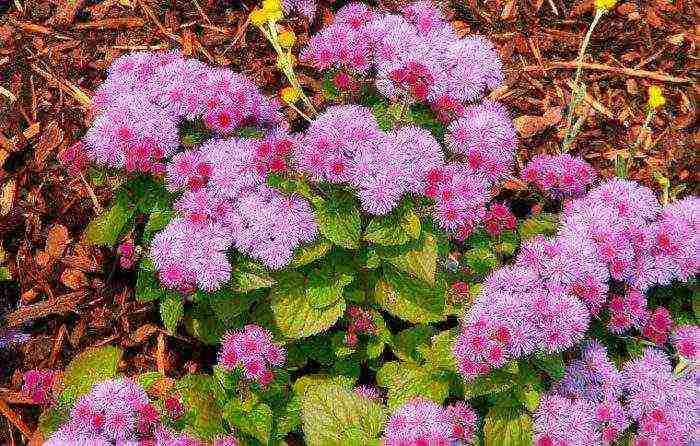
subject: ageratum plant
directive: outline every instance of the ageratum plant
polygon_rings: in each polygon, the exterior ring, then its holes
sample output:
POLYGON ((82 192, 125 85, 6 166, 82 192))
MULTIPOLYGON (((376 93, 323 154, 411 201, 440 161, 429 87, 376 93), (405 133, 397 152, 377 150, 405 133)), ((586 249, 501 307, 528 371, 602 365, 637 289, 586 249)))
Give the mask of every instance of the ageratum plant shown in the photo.
MULTIPOLYGON (((295 36, 281 25, 282 5, 267 0, 250 17, 278 53, 278 65, 292 86, 283 89, 281 102, 263 95, 248 77, 170 52, 127 54, 114 61, 94 98, 94 121, 81 143, 64 156, 76 168, 89 161, 92 181, 118 178, 114 204, 86 229, 87 242, 119 246, 120 266, 137 269, 136 298, 157 303, 166 329, 186 333, 218 348, 217 362, 208 374, 190 374, 175 382, 154 372, 127 379, 116 374, 121 351, 112 347, 81 354, 60 379, 52 372, 32 372, 25 384, 28 394, 50 406, 41 418, 48 444, 227 445, 281 444, 294 437, 310 445, 648 445, 689 445, 697 442, 699 333, 692 290, 699 270, 700 206, 696 196, 661 204, 652 190, 623 178, 601 179, 587 162, 569 154, 538 155, 516 170, 516 134, 505 107, 484 97, 504 81, 495 48, 482 36, 458 37, 433 3, 421 0, 392 13, 354 2, 344 7, 298 54, 324 78, 322 101, 312 101, 298 82, 293 55, 295 36)), ((309 3, 291 2, 284 9, 314 16, 309 3)))

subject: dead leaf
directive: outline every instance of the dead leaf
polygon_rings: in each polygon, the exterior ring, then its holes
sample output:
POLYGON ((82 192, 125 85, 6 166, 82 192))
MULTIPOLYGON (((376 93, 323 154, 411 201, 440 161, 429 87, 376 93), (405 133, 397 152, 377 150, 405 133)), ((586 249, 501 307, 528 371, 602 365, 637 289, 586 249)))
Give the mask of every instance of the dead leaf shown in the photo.
POLYGON ((16 194, 16 183, 14 179, 9 179, 5 184, 0 192, 0 216, 4 216, 9 214, 13 206, 15 200, 16 194))
POLYGON ((61 274, 60 280, 62 284, 71 289, 75 290, 86 287, 89 283, 89 282, 85 274, 81 271, 76 269, 68 268, 61 274))
POLYGON ((54 259, 60 259, 70 241, 69 233, 66 227, 57 223, 49 229, 46 244, 46 253, 54 259))
POLYGON ((100 265, 97 258, 92 251, 92 248, 84 245, 77 245, 73 248, 72 255, 67 255, 62 259, 62 263, 67 266, 86 272, 98 272, 100 269, 100 265))
POLYGON ((550 107, 542 116, 521 116, 514 119, 513 123, 517 131, 522 137, 527 138, 535 135, 550 127, 555 125, 561 121, 561 113, 562 107, 550 107))
POLYGON ((126 346, 133 347, 141 344, 147 341, 155 335, 160 329, 156 325, 152 324, 147 324, 140 327, 132 334, 126 342, 126 346))

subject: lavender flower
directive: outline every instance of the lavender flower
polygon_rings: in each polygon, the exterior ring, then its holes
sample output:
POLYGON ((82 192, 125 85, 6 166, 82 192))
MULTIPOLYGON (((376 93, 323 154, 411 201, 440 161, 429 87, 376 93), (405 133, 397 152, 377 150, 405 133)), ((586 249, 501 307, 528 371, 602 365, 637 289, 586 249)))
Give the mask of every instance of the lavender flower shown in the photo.
POLYGON ((567 154, 559 155, 537 155, 531 159, 521 172, 521 179, 526 182, 531 183, 544 193, 554 198, 578 196, 584 193, 586 188, 596 180, 596 174, 592 166, 581 159, 567 154))
POLYGON ((242 330, 231 332, 225 335, 222 341, 222 346, 218 355, 218 363, 229 371, 240 367, 244 373, 244 377, 248 380, 255 381, 264 386, 270 383, 274 376, 272 372, 268 367, 279 367, 286 361, 286 350, 278 344, 274 343, 270 331, 255 325, 247 325, 242 330))
POLYGON ((511 172, 514 161, 514 153, 517 146, 515 130, 506 110, 499 104, 489 101, 485 101, 481 104, 468 107, 461 118, 451 124, 448 128, 450 133, 446 137, 447 145, 450 151, 465 155, 467 162, 472 169, 485 175, 489 180, 494 181, 504 178, 511 172))
POLYGON ((402 446, 412 444, 448 444, 453 435, 453 425, 450 418, 443 408, 434 402, 418 397, 416 397, 394 411, 387 422, 385 429, 384 443, 388 446, 402 446))
POLYGON ((30 337, 30 335, 17 330, 11 329, 0 329, 0 349, 6 348, 22 344, 28 341, 30 337))
POLYGON ((700 327, 693 325, 684 326, 678 327, 675 331, 672 338, 673 345, 679 354, 691 361, 698 362, 700 361, 700 327))

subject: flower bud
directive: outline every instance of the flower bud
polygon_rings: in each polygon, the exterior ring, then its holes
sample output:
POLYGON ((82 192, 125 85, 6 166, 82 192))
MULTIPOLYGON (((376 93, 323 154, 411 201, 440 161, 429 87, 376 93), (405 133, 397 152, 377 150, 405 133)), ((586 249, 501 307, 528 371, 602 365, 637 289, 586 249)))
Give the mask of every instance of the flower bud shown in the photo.
POLYGON ((293 47, 296 41, 296 37, 293 31, 289 30, 291 31, 285 31, 279 34, 279 37, 278 35, 280 45, 285 48, 289 48, 293 47))
POLYGON ((291 104, 295 103, 299 100, 300 96, 299 91, 293 87, 286 87, 281 90, 281 97, 284 102, 291 104))
POLYGON ((650 86, 648 92, 649 96, 648 100, 648 104, 650 108, 655 109, 664 106, 666 102, 666 100, 660 87, 653 85, 655 86, 650 86))
POLYGON ((617 2, 617 0, 595 0, 595 7, 596 9, 608 11, 613 9, 615 6, 617 2))

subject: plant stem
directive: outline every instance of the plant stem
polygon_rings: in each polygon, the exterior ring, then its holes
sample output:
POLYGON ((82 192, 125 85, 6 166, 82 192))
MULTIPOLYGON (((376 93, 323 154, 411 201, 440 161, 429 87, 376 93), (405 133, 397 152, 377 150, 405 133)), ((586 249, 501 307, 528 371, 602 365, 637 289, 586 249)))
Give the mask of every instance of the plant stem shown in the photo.
POLYGON ((580 83, 583 59, 594 29, 604 13, 604 9, 596 9, 596 12, 582 43, 576 63, 576 69, 573 84, 571 102, 568 108, 567 119, 566 136, 563 145, 563 151, 567 153, 583 121, 577 121, 575 126, 573 120, 574 112, 582 100, 585 95, 584 87, 580 83))
POLYGON ((633 162, 638 147, 641 145, 642 139, 649 129, 649 124, 655 113, 654 109, 650 107, 648 110, 644 123, 638 134, 636 141, 630 148, 628 156, 626 161, 619 160, 619 155, 617 160, 618 166, 618 170, 617 174, 622 178, 627 178, 633 162))

